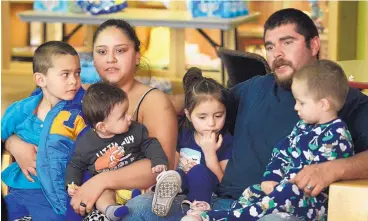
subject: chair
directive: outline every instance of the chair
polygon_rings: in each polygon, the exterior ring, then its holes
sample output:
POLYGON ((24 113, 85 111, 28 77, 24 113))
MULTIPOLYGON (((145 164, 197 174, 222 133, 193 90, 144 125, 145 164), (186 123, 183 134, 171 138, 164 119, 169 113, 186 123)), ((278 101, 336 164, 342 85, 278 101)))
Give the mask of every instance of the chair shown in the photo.
POLYGON ((226 69, 228 74, 228 78, 227 87, 231 87, 238 83, 245 81, 257 75, 264 75, 268 73, 271 73, 271 69, 268 64, 266 60, 261 56, 254 53, 244 52, 222 48, 218 48, 218 54, 222 61, 226 69))

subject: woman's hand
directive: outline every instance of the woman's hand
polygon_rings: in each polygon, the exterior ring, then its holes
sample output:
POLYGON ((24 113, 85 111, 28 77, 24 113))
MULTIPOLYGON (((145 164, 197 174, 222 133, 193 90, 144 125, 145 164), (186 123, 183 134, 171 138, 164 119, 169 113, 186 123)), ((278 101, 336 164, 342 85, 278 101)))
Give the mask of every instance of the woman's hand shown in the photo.
POLYGON ((21 169, 21 170, 25 176, 30 182, 34 182, 33 178, 29 175, 32 174, 37 177, 36 168, 36 162, 37 146, 34 145, 23 141, 18 136, 14 135, 12 135, 6 140, 5 145, 6 148, 11 154, 15 159, 21 169))
POLYGON ((72 198, 70 203, 75 212, 83 216, 91 212, 95 203, 99 197, 105 189, 105 185, 106 181, 102 180, 104 180, 103 173, 95 176, 90 179, 81 186, 77 190, 72 198))

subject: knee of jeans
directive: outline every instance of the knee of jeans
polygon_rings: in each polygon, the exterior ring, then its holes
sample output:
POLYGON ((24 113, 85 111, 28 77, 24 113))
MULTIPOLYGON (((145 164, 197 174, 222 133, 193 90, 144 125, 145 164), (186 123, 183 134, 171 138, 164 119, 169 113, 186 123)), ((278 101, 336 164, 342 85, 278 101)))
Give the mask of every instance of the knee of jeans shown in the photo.
POLYGON ((209 183, 215 188, 219 183, 219 181, 217 177, 207 166, 201 164, 197 164, 199 165, 194 166, 187 174, 188 179, 192 181, 190 182, 198 182, 198 184, 201 184, 202 182, 209 183))
POLYGON ((154 193, 146 193, 141 195, 135 197, 135 198, 130 199, 127 203, 126 206, 128 206, 129 210, 138 210, 150 208, 148 209, 150 210, 152 206, 153 194, 154 193))
POLYGON ((187 174, 187 176, 198 175, 202 176, 206 174, 210 174, 213 173, 206 165, 200 164, 196 164, 198 165, 193 166, 187 174))

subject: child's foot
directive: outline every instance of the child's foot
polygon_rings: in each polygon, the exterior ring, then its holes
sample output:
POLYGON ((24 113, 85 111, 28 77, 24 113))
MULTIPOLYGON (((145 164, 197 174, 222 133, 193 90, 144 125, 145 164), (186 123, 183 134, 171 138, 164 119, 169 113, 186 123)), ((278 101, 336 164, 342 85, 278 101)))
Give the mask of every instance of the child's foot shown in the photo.
POLYGON ((181 221, 202 221, 201 214, 206 211, 209 211, 211 208, 209 204, 207 202, 203 201, 194 201, 193 203, 189 201, 183 201, 182 204, 188 204, 190 205, 190 209, 187 211, 187 215, 182 218, 181 221))
POLYGON ((127 206, 119 205, 111 205, 106 208, 105 213, 106 217, 111 221, 117 221, 121 219, 123 217, 129 213, 128 207, 127 206))
POLYGON ((169 171, 162 172, 156 177, 157 182, 153 199, 152 204, 152 212, 157 215, 163 217, 167 215, 171 207, 173 200, 178 193, 179 193, 181 186, 181 178, 178 172, 174 171, 175 170, 171 170, 169 171))

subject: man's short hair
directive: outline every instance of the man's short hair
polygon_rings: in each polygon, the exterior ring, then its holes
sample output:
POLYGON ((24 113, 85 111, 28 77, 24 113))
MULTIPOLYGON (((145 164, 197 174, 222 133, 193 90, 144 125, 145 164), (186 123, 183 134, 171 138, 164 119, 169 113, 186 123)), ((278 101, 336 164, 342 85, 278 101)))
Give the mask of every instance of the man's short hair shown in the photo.
POLYGON ((102 83, 97 83, 90 86, 85 93, 82 104, 83 112, 88 123, 93 127, 99 122, 104 121, 108 117, 112 110, 113 110, 114 106, 127 100, 127 94, 123 90, 116 86, 106 82, 100 82, 102 83))
POLYGON ((294 24, 296 28, 296 32, 304 36, 306 43, 307 48, 310 48, 310 40, 317 36, 319 36, 317 28, 312 19, 306 14, 299 10, 291 8, 286 8, 288 9, 284 9, 277 11, 270 16, 267 20, 264 26, 264 38, 267 30, 272 30, 277 27, 284 25, 290 24, 294 24))
POLYGON ((38 73, 47 74, 48 70, 53 67, 53 64, 52 59, 56 56, 65 55, 69 55, 78 56, 78 54, 74 48, 70 45, 67 43, 59 41, 49 41, 39 46, 35 51, 33 58, 33 73, 38 73))
POLYGON ((302 80, 306 80, 309 93, 313 95, 315 99, 330 98, 332 103, 337 111, 341 109, 345 103, 347 95, 349 90, 349 86, 347 78, 342 68, 336 63, 332 61, 326 60, 319 60, 311 65, 305 66, 294 74, 293 79, 302 80))

